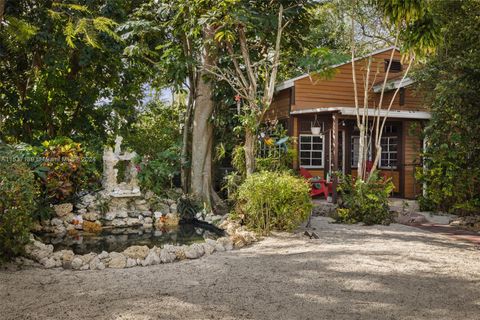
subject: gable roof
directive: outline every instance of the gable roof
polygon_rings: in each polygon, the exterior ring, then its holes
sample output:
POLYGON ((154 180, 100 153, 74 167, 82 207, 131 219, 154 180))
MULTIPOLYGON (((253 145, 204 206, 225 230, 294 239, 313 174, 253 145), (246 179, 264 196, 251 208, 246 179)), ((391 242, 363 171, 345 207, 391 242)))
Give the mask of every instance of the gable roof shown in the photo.
MULTIPOLYGON (((276 91, 278 91, 292 87, 293 87, 295 81, 308 77, 310 77, 310 73, 306 73, 304 74, 284 81, 278 84, 275 88, 276 91)), ((362 59, 381 53, 392 50, 395 50, 400 51, 398 47, 392 46, 390 46, 390 47, 382 49, 376 50, 366 55, 359 57, 355 58, 354 61, 362 60, 362 59)), ((346 61, 346 62, 330 66, 329 69, 335 68, 348 64, 352 62, 351 58, 350 60, 346 61)))

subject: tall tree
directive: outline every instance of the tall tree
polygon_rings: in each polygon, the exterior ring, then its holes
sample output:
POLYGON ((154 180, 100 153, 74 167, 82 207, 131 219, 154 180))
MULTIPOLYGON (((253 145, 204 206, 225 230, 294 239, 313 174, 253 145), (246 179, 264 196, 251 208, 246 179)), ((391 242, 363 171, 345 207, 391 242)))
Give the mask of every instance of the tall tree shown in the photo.
POLYGON ((0 84, 0 112, 4 117, 0 133, 5 140, 32 142, 57 135, 74 135, 92 138, 104 136, 113 110, 123 117, 131 117, 142 95, 141 85, 144 71, 137 68, 135 62, 122 59, 123 45, 114 30, 118 22, 122 22, 135 4, 128 1, 113 2, 100 0, 75 3, 52 1, 44 1, 41 6, 35 1, 27 0, 6 3, 4 13, 0 27, 0 73, 2 78, 0 84))
POLYGON ((472 0, 460 1, 446 0, 431 3, 435 21, 440 25, 443 40, 438 49, 414 75, 420 84, 419 90, 426 95, 425 103, 431 107, 432 117, 425 130, 426 148, 424 156, 424 169, 419 170, 419 179, 427 186, 421 202, 427 210, 440 210, 457 214, 480 214, 480 146, 479 142, 480 132, 480 54, 480 33, 475 30, 480 30, 480 2, 472 0))
MULTIPOLYGON (((421 57, 433 51, 439 37, 438 30, 432 18, 427 2, 419 0, 398 1, 394 0, 388 1, 379 1, 375 0, 363 1, 353 0, 351 4, 351 54, 352 78, 354 85, 354 92, 357 126, 360 132, 359 143, 358 172, 358 179, 364 179, 366 175, 367 145, 375 145, 375 156, 371 171, 376 170, 382 151, 381 142, 384 127, 395 99, 417 56, 421 57), (382 25, 376 27, 380 30, 373 29, 374 34, 368 36, 376 41, 380 38, 383 42, 391 42, 392 46, 402 48, 404 58, 407 62, 407 67, 403 74, 398 87, 394 92, 389 101, 384 101, 386 87, 395 51, 391 51, 390 59, 383 80, 378 104, 369 106, 372 81, 375 77, 372 73, 371 65, 373 61, 371 57, 367 59, 362 90, 363 101, 359 101, 359 94, 355 64, 358 35, 356 27, 360 25, 363 35, 366 35, 364 26, 357 21, 359 10, 363 10, 368 7, 367 13, 382 17, 382 25), (374 134, 368 136, 369 122, 373 122, 374 134), (368 113, 369 108, 373 109, 373 114, 368 113)), ((372 177, 370 173, 368 177, 372 177)))
MULTIPOLYGON (((243 107, 239 115, 245 131, 245 158, 247 175, 253 173, 255 169, 257 130, 272 102, 282 57, 283 47, 289 48, 284 52, 294 53, 292 49, 301 47, 302 39, 300 30, 309 25, 310 16, 307 12, 312 3, 307 0, 289 0, 287 1, 224 1, 224 5, 219 7, 220 10, 213 12, 207 17, 212 26, 216 26, 215 35, 215 40, 219 47, 224 53, 218 64, 206 65, 206 71, 214 76, 219 80, 228 83, 235 92, 243 101, 243 107)), ((288 60, 285 54, 282 59, 288 60)))
POLYGON ((206 74, 202 65, 214 63, 212 41, 213 36, 208 25, 200 21, 212 10, 217 10, 217 1, 207 1, 193 2, 186 0, 177 1, 173 3, 165 1, 151 1, 138 11, 135 19, 124 25, 125 37, 132 43, 126 50, 131 55, 140 56, 155 67, 157 72, 156 79, 178 90, 188 89, 188 102, 183 131, 182 168, 182 178, 184 191, 195 194, 209 207, 214 207, 221 201, 212 188, 212 156, 213 136, 212 115, 214 108, 213 93, 213 83, 206 74))

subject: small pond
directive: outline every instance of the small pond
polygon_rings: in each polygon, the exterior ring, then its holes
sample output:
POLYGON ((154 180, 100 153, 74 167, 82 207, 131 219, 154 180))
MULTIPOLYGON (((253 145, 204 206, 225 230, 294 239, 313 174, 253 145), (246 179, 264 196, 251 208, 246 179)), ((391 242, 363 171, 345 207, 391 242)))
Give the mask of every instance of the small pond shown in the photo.
POLYGON ((205 238, 216 239, 223 236, 223 231, 210 224, 197 222, 198 223, 182 223, 176 227, 157 229, 144 229, 140 227, 105 229, 96 234, 83 232, 73 235, 68 234, 62 237, 54 234, 46 233, 37 234, 38 238, 44 243, 53 245, 55 251, 64 250, 71 250, 76 254, 86 254, 91 252, 100 253, 103 251, 111 252, 113 251, 120 252, 133 245, 145 245, 151 248, 154 246, 160 247, 166 244, 179 245, 188 245, 197 242, 202 242, 205 238))

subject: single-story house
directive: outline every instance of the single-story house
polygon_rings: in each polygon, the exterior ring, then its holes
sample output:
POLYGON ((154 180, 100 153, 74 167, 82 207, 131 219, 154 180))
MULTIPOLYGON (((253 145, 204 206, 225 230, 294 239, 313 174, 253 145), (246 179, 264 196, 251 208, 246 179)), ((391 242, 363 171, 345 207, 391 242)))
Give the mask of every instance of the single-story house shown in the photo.
MULTIPOLYGON (((358 158, 359 134, 356 124, 356 114, 351 61, 329 67, 335 72, 328 77, 312 74, 306 74, 285 81, 277 85, 273 102, 265 117, 266 120, 277 120, 287 128, 290 136, 295 137, 295 145, 298 155, 293 164, 294 168, 304 167, 316 176, 327 177, 328 173, 340 170, 347 174, 356 175, 358 158), (311 126, 321 126, 321 134, 312 134, 311 126), (338 135, 333 134, 333 128, 337 128, 338 135)), ((415 82, 407 76, 402 83, 401 79, 407 67, 401 61, 401 54, 397 48, 389 47, 355 59, 355 64, 359 101, 363 105, 363 88, 367 61, 371 59, 369 106, 369 114, 372 115, 374 111, 373 106, 378 103, 383 82, 393 49, 394 55, 387 81, 382 112, 384 114, 396 89, 400 87, 388 117, 381 140, 382 152, 379 164, 379 168, 384 176, 391 177, 395 187, 395 195, 404 198, 415 198, 421 191, 421 187, 415 179, 415 169, 421 165, 420 152, 423 145, 419 132, 431 116, 427 107, 423 105, 421 96, 415 90, 415 82)), ((369 150, 369 158, 373 159, 375 150, 369 150)))

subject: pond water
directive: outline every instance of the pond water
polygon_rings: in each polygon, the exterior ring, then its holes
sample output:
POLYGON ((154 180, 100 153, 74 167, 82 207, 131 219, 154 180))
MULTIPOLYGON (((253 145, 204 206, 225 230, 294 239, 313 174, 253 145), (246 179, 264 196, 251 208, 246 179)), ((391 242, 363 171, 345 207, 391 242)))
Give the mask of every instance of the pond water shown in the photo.
POLYGON ((159 229, 145 229, 138 227, 126 228, 104 229, 99 233, 95 234, 82 232, 72 235, 68 234, 62 237, 52 234, 43 233, 37 235, 43 243, 53 245, 55 251, 64 250, 71 250, 76 254, 86 254, 92 252, 99 253, 103 251, 112 252, 112 251, 121 252, 130 246, 135 245, 145 245, 151 248, 154 246, 160 247, 166 244, 178 245, 189 244, 196 242, 203 242, 206 238, 215 239, 223 236, 223 231, 210 224, 204 223, 183 223, 175 227, 159 229))

